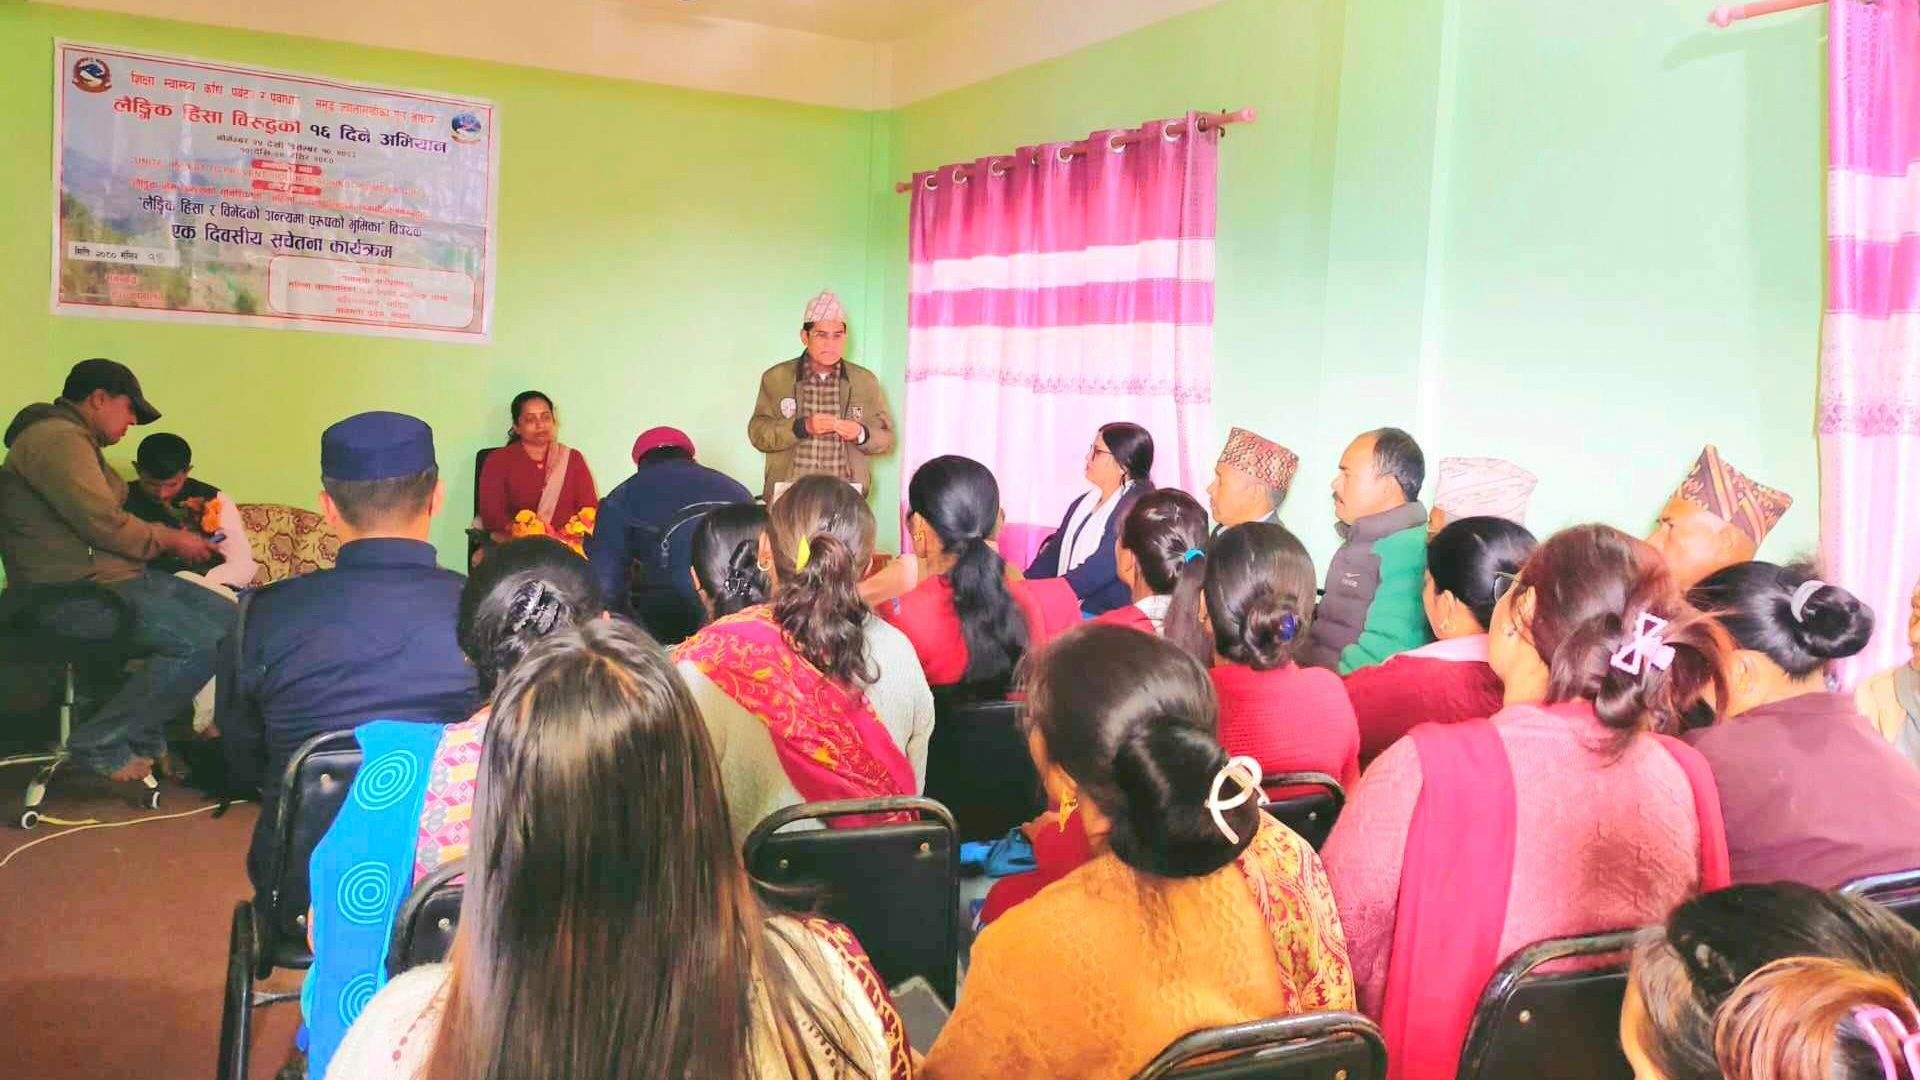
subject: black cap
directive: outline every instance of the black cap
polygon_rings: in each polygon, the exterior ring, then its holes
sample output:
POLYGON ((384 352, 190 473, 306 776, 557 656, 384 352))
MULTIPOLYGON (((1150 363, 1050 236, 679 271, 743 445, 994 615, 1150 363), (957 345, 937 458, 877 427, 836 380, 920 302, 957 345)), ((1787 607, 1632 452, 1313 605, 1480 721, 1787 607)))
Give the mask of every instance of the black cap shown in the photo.
POLYGON ((160 418, 161 413, 144 398, 138 378, 127 367, 111 359, 91 358, 75 364, 66 379, 61 396, 68 401, 79 402, 95 390, 104 390, 110 394, 128 396, 135 411, 135 424, 149 424, 160 418))

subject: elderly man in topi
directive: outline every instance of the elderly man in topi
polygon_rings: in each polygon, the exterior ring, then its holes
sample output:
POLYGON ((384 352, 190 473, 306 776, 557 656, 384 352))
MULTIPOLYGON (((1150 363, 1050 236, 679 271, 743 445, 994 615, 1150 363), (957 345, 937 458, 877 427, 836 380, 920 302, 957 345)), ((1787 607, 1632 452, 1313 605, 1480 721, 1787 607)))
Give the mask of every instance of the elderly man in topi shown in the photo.
POLYGON ((848 329, 844 308, 835 293, 823 290, 807 304, 799 334, 805 350, 796 358, 775 364, 763 373, 748 431, 751 444, 766 455, 764 494, 770 501, 784 486, 805 475, 826 473, 866 489, 870 475, 869 458, 887 452, 894 443, 893 423, 880 385, 873 372, 843 358, 848 329))
POLYGON ((1297 471, 1299 460, 1297 455, 1282 445, 1243 428, 1232 427, 1216 465, 1213 480, 1206 489, 1211 516, 1219 529, 1256 521, 1279 523, 1279 508, 1297 471))
POLYGON ((1647 542, 1662 552, 1678 587, 1687 589, 1718 570, 1754 559, 1759 545, 1792 504, 1792 496, 1749 479, 1722 458, 1714 445, 1705 446, 1689 473, 1664 506, 1647 542))

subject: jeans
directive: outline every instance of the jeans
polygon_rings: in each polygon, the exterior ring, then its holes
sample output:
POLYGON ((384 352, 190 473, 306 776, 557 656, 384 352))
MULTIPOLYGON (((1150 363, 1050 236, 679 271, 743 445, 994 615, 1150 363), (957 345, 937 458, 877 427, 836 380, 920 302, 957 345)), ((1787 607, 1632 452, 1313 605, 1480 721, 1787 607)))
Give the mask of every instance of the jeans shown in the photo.
POLYGON ((104 585, 128 603, 133 611, 132 641, 141 664, 124 686, 92 715, 73 728, 69 743, 72 760, 80 767, 105 773, 119 768, 135 756, 157 757, 166 750, 163 728, 167 720, 191 706, 195 693, 213 676, 217 648, 234 627, 237 604, 199 585, 149 570, 140 576, 104 585))

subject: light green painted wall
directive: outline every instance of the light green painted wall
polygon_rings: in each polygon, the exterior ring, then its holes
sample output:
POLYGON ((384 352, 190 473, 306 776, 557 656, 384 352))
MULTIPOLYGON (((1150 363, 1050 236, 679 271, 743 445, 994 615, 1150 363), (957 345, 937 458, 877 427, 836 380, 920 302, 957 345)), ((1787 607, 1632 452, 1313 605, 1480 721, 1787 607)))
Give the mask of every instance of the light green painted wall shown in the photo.
MULTIPOLYGON (((1531 522, 1540 532, 1594 518, 1642 532, 1703 442, 1715 440, 1738 466, 1800 498, 1762 554, 1783 557, 1815 546, 1818 478, 1811 416, 1821 290, 1823 25, 1818 13, 1777 16, 1727 32, 1708 29, 1691 0, 1628 0, 1602 5, 1537 4, 1537 0, 1411 0, 1387 6, 1282 0, 1229 1, 902 110, 895 174, 1196 107, 1259 107, 1259 123, 1232 129, 1221 150, 1215 412, 1217 427, 1253 426, 1300 451, 1304 466, 1283 514, 1324 564, 1336 543, 1324 487, 1350 435, 1388 422, 1412 429, 1430 453, 1509 456, 1542 475, 1531 522)), ((888 279, 889 309, 903 309, 904 279, 888 279)), ((887 238, 903 246, 904 196, 887 238)))
MULTIPOLYGON (((137 429, 108 457, 128 468, 138 435, 158 428, 183 433, 194 443, 197 472, 250 500, 315 505, 318 438, 326 423, 365 408, 415 412, 434 425, 450 502, 433 535, 444 563, 464 563, 463 529, 470 514, 473 450, 503 437, 508 399, 530 385, 552 394, 562 414, 562 437, 586 454, 604 493, 632 471, 628 451, 635 432, 661 422, 688 429, 707 460, 758 489, 761 463, 744 436, 759 371, 799 351, 798 321, 806 299, 823 286, 838 289, 855 315, 880 310, 878 290, 870 285, 876 153, 887 132, 883 116, 32 4, 0 4, 0 143, 10 151, 0 162, 0 244, 0 409, 52 397, 74 359, 106 354, 131 364, 166 417, 154 429, 137 429), (49 316, 48 310, 52 39, 57 36, 488 97, 501 106, 500 255, 493 341, 485 346, 358 336, 49 316)), ((852 355, 871 364, 879 359, 856 338, 852 355)))

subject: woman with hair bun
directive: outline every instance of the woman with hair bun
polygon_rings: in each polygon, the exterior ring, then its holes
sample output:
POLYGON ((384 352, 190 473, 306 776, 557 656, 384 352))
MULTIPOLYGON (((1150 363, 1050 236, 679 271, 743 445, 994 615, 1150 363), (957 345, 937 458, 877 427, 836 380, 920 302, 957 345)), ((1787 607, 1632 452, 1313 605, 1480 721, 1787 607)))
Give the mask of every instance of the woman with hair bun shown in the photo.
POLYGON ((1730 719, 1686 736, 1713 768, 1720 793, 1734 882, 1790 880, 1830 889, 1865 875, 1920 867, 1920 772, 1859 713, 1853 696, 1826 690, 1828 662, 1859 653, 1873 633, 1874 613, 1848 591, 1818 580, 1806 564, 1782 566, 1756 561, 1729 566, 1703 579, 1688 594, 1693 605, 1716 617, 1733 641, 1723 713, 1730 719), (1871 793, 1871 806, 1862 806, 1862 793, 1871 793))
POLYGON ((1118 576, 1115 560, 1115 537, 1133 499, 1154 487, 1150 475, 1155 456, 1152 435, 1142 426, 1125 421, 1105 424, 1097 432, 1085 455, 1084 477, 1094 488, 1070 502, 1059 529, 1044 542, 1025 572, 1027 579, 1064 578, 1088 614, 1097 615, 1129 603, 1129 588, 1118 576))
POLYGON ((597 488, 584 456, 558 441, 558 414, 550 398, 536 389, 518 393, 510 403, 511 424, 505 445, 487 455, 476 482, 478 521, 496 543, 509 539, 517 513, 532 510, 546 526, 548 534, 555 534, 582 509, 598 505, 597 488))
POLYGON ((1352 978, 1327 878, 1313 849, 1257 806, 1257 765, 1228 755, 1215 736, 1215 704, 1205 669, 1193 657, 1158 637, 1115 626, 1091 625, 1068 631, 1041 653, 1028 685, 1031 755, 1063 817, 1084 817, 1094 858, 984 930, 974 944, 965 989, 919 1073, 928 1080, 986 1077, 1056 1080, 1130 1077, 1173 1039, 1199 1028, 1353 1005, 1352 978))
POLYGON ((1290 771, 1322 771, 1350 789, 1359 779, 1359 735, 1354 710, 1338 676, 1325 668, 1301 668, 1293 657, 1314 617, 1317 574, 1305 546, 1281 524, 1257 522, 1230 527, 1217 536, 1206 561, 1203 599, 1215 662, 1209 673, 1220 702, 1220 739, 1230 753, 1252 756, 1267 774, 1290 771))
POLYGON ((1488 720, 1421 725, 1375 760, 1352 795, 1324 850, 1351 949, 1362 1011, 1379 1019, 1392 1057, 1423 1063, 1420 1076, 1450 1080, 1478 996, 1501 959, 1533 941, 1651 923, 1688 895, 1727 884, 1727 851, 1711 770, 1697 751, 1660 733, 1679 731, 1681 714, 1705 697, 1725 701, 1724 650, 1716 627, 1684 603, 1660 555, 1646 543, 1604 525, 1582 525, 1555 534, 1536 550, 1492 611, 1489 661, 1504 683, 1505 706, 1488 720))
POLYGON ((718 507, 702 515, 692 537, 690 570, 695 590, 709 621, 767 602, 768 575, 757 566, 759 538, 766 528, 767 513, 764 507, 754 503, 739 503, 718 507))
POLYGON ((1200 593, 1207 571, 1205 546, 1209 540, 1206 512, 1192 496, 1178 489, 1159 488, 1137 498, 1126 513, 1115 543, 1115 566, 1121 581, 1127 584, 1132 602, 1099 615, 1097 620, 1160 634, 1205 662, 1211 661, 1212 647, 1202 623, 1204 603, 1200 593))
MULTIPOLYGON (((732 827, 739 841, 773 811, 805 802, 915 794, 922 791, 934 712, 931 692, 909 640, 872 614, 858 592, 858 581, 872 554, 876 523, 865 501, 852 485, 818 473, 798 480, 770 505, 765 530, 758 541, 756 565, 771 581, 771 601, 714 621, 672 652, 711 733, 720 757, 732 827)), ((834 819, 835 827, 864 824, 864 816, 834 819)))

